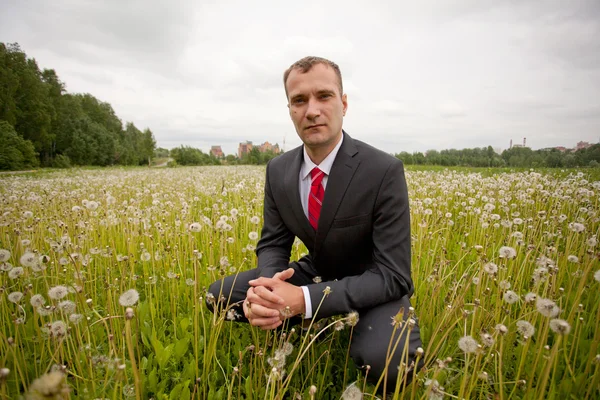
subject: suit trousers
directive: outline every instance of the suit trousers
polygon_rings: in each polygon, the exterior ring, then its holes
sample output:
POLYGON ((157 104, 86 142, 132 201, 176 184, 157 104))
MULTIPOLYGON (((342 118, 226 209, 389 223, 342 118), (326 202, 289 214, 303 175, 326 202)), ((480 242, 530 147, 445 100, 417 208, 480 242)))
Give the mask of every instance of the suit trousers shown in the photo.
MULTIPOLYGON (((398 367, 401 361, 405 362, 409 367, 409 373, 400 379, 406 379, 406 385, 410 382, 415 368, 419 369, 422 365, 415 366, 416 352, 422 345, 418 323, 415 323, 412 329, 397 329, 394 333, 393 319, 403 307, 404 327, 406 324, 410 302, 407 295, 400 299, 379 305, 370 309, 358 309, 359 320, 354 329, 350 346, 350 355, 358 368, 370 367, 367 377, 369 381, 375 384, 385 370, 390 343, 392 340, 392 348, 397 342, 397 347, 392 356, 387 373, 387 381, 386 390, 390 392, 394 391, 398 376, 398 367)), ((258 277, 258 271, 254 269, 229 276, 210 285, 209 292, 213 294, 220 307, 233 307, 241 317, 236 320, 242 322, 249 322, 243 314, 242 303, 245 299, 250 286, 247 282, 258 277)), ((295 272, 288 282, 297 286, 309 285, 313 283, 313 277, 298 267, 296 263, 291 263, 290 267, 294 268, 295 272)), ((300 318, 293 318, 293 322, 300 323, 300 318)), ((213 311, 212 304, 208 306, 213 311)), ((381 383, 380 390, 384 387, 381 383)))

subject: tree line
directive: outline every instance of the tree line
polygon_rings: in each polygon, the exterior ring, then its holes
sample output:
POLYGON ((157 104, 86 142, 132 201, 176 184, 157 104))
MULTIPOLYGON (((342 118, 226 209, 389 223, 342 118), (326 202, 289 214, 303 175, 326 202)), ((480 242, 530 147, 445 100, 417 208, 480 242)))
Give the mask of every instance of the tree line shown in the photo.
POLYGON ((589 147, 577 150, 568 150, 564 152, 554 148, 536 150, 526 147, 513 147, 504 151, 500 154, 496 153, 491 146, 484 148, 468 148, 460 150, 452 149, 439 151, 435 150, 430 150, 424 153, 418 152, 413 153, 403 152, 394 155, 408 165, 429 165, 452 166, 481 167, 546 167, 555 168, 600 167, 600 144, 595 144, 589 147))
POLYGON ((199 149, 183 145, 170 150, 160 148, 155 152, 155 156, 163 156, 171 157, 179 165, 264 165, 273 158, 279 155, 270 151, 260 152, 255 146, 248 153, 243 154, 241 158, 231 154, 219 159, 210 153, 205 153, 199 149))
POLYGON ((149 163, 157 143, 152 132, 148 127, 142 131, 132 122, 122 123, 110 104, 99 100, 90 94, 71 94, 66 92, 65 85, 53 69, 40 69, 35 59, 27 57, 17 43, 0 43, 0 144, 0 170, 12 170, 36 167, 68 167, 72 165, 139 165, 149 163))

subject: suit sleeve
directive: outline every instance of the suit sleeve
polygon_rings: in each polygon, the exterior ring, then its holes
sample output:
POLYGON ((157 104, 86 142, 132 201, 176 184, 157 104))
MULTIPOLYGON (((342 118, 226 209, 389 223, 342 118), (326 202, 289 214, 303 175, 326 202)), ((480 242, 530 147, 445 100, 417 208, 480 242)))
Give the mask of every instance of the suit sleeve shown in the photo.
POLYGON ((344 313, 354 310, 368 309, 387 302, 399 299, 406 295, 412 295, 414 289, 411 277, 411 249, 410 218, 408 192, 402 163, 398 160, 389 166, 380 184, 373 211, 373 250, 371 267, 361 274, 345 277, 339 280, 320 283, 309 286, 312 303, 313 314, 321 318, 344 313), (324 288, 330 287, 330 294, 324 298, 324 288))
POLYGON ((294 237, 293 233, 289 230, 283 221, 273 196, 273 192, 271 187, 273 179, 269 171, 272 166, 270 161, 266 169, 264 204, 264 223, 260 239, 257 245, 256 252, 258 259, 258 277, 271 277, 276 273, 284 270, 288 268, 294 237))

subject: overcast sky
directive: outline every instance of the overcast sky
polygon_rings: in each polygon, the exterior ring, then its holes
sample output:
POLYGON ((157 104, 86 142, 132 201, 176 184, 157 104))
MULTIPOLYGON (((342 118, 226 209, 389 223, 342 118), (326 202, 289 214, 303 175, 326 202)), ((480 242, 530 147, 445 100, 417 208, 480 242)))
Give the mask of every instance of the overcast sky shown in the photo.
POLYGON ((572 148, 580 140, 596 143, 600 140, 600 0, 435 0, 341 1, 131 0, 2 0, 0 19, 0 42, 18 42, 29 57, 35 57, 41 68, 54 68, 71 93, 87 92, 111 104, 123 122, 133 121, 138 128, 151 128, 160 147, 172 148, 184 144, 207 150, 218 143, 227 154, 236 152, 239 141, 284 143, 287 150, 300 144, 287 110, 282 81, 283 70, 306 54, 326 57, 340 64, 349 104, 343 127, 350 135, 389 152, 491 146, 503 149, 526 138, 527 145, 535 149, 560 145, 572 148))

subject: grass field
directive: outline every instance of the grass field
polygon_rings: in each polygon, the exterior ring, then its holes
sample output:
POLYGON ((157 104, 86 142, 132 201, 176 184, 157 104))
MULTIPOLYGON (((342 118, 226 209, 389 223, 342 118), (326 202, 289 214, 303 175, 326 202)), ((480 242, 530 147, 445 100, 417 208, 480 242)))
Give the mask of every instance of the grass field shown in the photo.
MULTIPOLYGON (((0 177, 0 399, 14 399, 26 394, 31 399, 101 398, 174 399, 374 398, 376 389, 348 359, 348 341, 352 328, 344 314, 321 329, 314 326, 308 331, 290 328, 276 334, 225 321, 234 317, 227 309, 216 316, 206 310, 207 287, 214 279, 256 266, 254 251, 261 228, 264 167, 244 167, 144 168, 46 171, 0 177)), ((414 294, 412 300, 421 329, 425 367, 417 373, 410 386, 388 398, 425 399, 457 398, 498 399, 591 399, 600 398, 600 246, 600 178, 585 171, 519 171, 413 168, 407 171, 411 204, 414 294)), ((291 258, 299 258, 307 249, 296 241, 291 258)))

